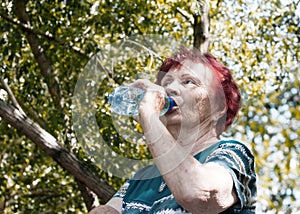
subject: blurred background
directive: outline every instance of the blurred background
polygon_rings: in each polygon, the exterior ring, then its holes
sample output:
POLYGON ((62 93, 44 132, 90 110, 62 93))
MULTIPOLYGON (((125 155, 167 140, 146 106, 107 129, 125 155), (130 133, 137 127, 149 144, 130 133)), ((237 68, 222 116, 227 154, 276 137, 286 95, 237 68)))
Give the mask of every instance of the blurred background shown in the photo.
MULTIPOLYGON (((200 1, 174 0, 136 0, 132 1, 118 0, 77 0, 43 0, 39 1, 21 0, 2 0, 0 12, 0 60, 1 86, 0 93, 1 105, 8 105, 18 107, 36 124, 49 133, 68 152, 72 154, 114 190, 118 189, 124 181, 124 177, 116 176, 108 169, 104 169, 103 156, 97 155, 101 148, 97 136, 111 149, 106 155, 112 151, 116 154, 135 160, 152 159, 143 141, 141 127, 130 118, 118 118, 110 113, 107 96, 115 87, 128 83, 133 78, 147 78, 153 80, 162 60, 176 50, 180 44, 190 47, 194 46, 196 24, 204 20, 203 9, 205 3, 200 1), (96 129, 87 130, 90 119, 96 123, 96 129), (88 86, 96 90, 91 98, 88 86), (89 118, 89 113, 92 118, 79 122, 77 118, 89 118), (131 37, 130 44, 121 43, 131 37), (150 37, 145 35, 159 35, 159 39, 155 37, 150 37), (86 107, 83 103, 91 103, 86 107)), ((208 50, 232 70, 233 76, 242 89, 243 105, 238 119, 224 137, 232 137, 242 141, 250 147, 256 157, 256 169, 258 177, 258 194, 257 213, 293 213, 300 212, 300 182, 299 178, 300 144, 300 97, 299 92, 300 66, 300 0, 213 0, 208 2, 210 19, 208 39, 209 43, 208 50)), ((17 128, 5 119, 3 112, 0 124, 0 213, 86 213, 89 207, 77 176, 73 174, 60 164, 58 156, 46 152, 35 143, 34 139, 22 134, 22 127, 17 128)), ((98 193, 99 203, 106 201, 98 193)))

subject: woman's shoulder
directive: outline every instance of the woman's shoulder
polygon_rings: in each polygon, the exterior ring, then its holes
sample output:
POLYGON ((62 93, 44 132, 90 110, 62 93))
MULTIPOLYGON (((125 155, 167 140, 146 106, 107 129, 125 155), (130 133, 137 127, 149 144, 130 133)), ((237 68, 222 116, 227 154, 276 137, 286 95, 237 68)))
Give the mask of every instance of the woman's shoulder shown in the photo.
POLYGON ((254 174, 254 162, 255 162, 253 154, 249 148, 243 143, 235 140, 223 140, 218 143, 218 144, 216 148, 208 155, 207 156, 205 162, 216 162, 221 163, 236 169, 243 169, 247 168, 250 174, 254 174))
POLYGON ((224 139, 222 139, 213 145, 202 151, 194 156, 199 162, 204 163, 215 156, 227 156, 234 153, 234 154, 239 156, 241 157, 245 157, 248 159, 252 159, 254 158, 252 153, 250 149, 243 143, 239 141, 231 139, 222 140, 224 139))
POLYGON ((243 156, 248 156, 252 158, 253 158, 253 155, 251 151, 245 143, 232 139, 227 139, 229 140, 221 140, 219 143, 217 148, 221 150, 229 150, 234 151, 240 153, 242 153, 243 156))

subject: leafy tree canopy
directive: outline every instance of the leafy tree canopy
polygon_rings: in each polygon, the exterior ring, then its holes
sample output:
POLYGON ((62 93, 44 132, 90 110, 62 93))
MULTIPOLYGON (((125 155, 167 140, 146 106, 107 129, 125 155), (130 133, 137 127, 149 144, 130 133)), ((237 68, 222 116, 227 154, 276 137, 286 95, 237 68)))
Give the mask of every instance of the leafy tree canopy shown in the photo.
MULTIPOLYGON (((70 165, 67 158, 74 158, 74 163, 85 163, 78 168, 88 172, 93 171, 103 184, 103 195, 90 186, 90 190, 98 193, 100 203, 104 203, 123 182, 125 178, 116 176, 112 164, 103 162, 103 158, 112 152, 121 157, 136 160, 132 167, 141 160, 152 159, 142 139, 142 131, 139 124, 128 118, 118 118, 110 113, 107 96, 116 86, 130 82, 131 78, 145 77, 153 79, 161 60, 173 51, 172 41, 192 47, 195 37, 194 24, 204 20, 203 11, 204 4, 200 1, 151 0, 135 1, 114 0, 54 1, 2 0, 0 9, 1 77, 0 97, 1 101, 0 145, 0 213, 84 213, 92 206, 85 194, 84 178, 71 170, 66 170, 70 165), (16 127, 5 116, 3 109, 7 106, 15 107, 14 116, 19 115, 17 109, 22 109, 29 118, 50 134, 61 146, 56 152, 50 153, 34 142, 35 137, 30 138, 22 134, 27 127, 16 127), (134 37, 137 44, 125 44, 122 40, 134 37), (151 37, 145 35, 158 35, 160 39, 151 37), (111 150, 104 150, 104 144, 111 150), (60 157, 66 157, 66 161, 62 161, 60 157)), ((211 0, 209 4, 210 28, 208 40, 210 42, 209 51, 226 64, 232 71, 235 78, 242 89, 243 105, 239 118, 225 136, 234 137, 248 144, 255 154, 258 177, 258 211, 272 213, 293 213, 300 210, 299 202, 300 198, 299 167, 300 104, 299 87, 300 72, 299 68, 300 12, 300 3, 296 0, 285 0, 256 1, 244 0, 228 1, 211 0)), ((94 178, 91 172, 87 177, 94 178)))

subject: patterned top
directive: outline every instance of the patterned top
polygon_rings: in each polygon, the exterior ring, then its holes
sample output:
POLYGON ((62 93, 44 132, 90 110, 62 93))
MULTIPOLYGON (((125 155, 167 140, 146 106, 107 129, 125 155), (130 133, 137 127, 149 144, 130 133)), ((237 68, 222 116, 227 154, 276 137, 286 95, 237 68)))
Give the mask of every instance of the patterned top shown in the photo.
MULTIPOLYGON (((256 190, 256 176, 254 168, 254 157, 245 145, 236 141, 230 140, 226 141, 220 141, 194 156, 200 163, 215 162, 220 164, 228 169, 233 179, 236 192, 239 199, 239 202, 222 213, 223 214, 235 213, 250 214, 255 214, 256 190)), ((129 214, 148 213, 153 214, 175 214, 190 213, 180 206, 167 186, 164 182, 155 164, 144 168, 138 171, 133 178, 126 182, 114 196, 123 198, 122 214, 129 214)))

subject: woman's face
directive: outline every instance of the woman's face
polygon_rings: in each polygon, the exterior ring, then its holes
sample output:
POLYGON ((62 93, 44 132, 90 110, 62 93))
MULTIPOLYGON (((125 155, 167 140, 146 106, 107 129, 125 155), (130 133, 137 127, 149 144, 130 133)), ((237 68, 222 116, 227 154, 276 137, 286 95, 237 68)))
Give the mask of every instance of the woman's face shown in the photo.
POLYGON ((161 81, 161 86, 164 87, 168 95, 174 99, 177 105, 173 110, 165 115, 167 126, 172 126, 177 125, 184 126, 190 128, 194 128, 198 125, 205 126, 207 123, 208 127, 211 123, 211 119, 212 105, 211 101, 214 94, 212 84, 215 78, 213 72, 208 68, 202 64, 198 64, 194 63, 187 59, 179 69, 172 69, 168 72, 164 76, 161 81))

